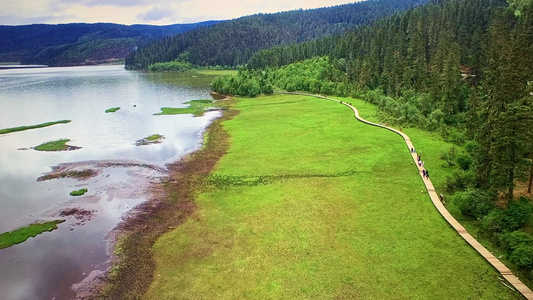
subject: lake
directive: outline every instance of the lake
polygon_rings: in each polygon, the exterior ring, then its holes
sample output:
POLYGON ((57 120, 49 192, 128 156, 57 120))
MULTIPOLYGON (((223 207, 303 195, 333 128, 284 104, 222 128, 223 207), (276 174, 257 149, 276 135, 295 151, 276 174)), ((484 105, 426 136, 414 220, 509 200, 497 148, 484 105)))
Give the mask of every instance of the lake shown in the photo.
POLYGON ((210 112, 200 118, 189 115, 153 116, 163 107, 186 107, 185 101, 209 98, 211 76, 198 74, 148 73, 124 70, 123 66, 93 66, 82 67, 0 70, 0 129, 61 120, 73 120, 69 123, 0 135, 0 233, 13 230, 37 221, 66 219, 57 230, 41 234, 22 243, 0 251, 0 292, 2 299, 68 299, 77 296, 70 286, 80 282, 92 272, 105 270, 108 266, 106 249, 107 235, 130 209, 147 199, 146 191, 150 183, 158 183, 166 174, 165 165, 176 160, 200 146, 203 130, 220 112, 210 112), (37 181, 38 178, 60 164, 80 169, 98 169, 99 173, 90 179, 82 180, 71 178, 37 181), (78 150, 55 152, 34 151, 31 147, 63 138, 70 139, 69 145, 82 147, 78 150), (135 142, 153 134, 161 134, 165 139, 159 144, 136 146, 135 142), (76 208, 88 213, 85 217, 75 216, 59 217, 64 208, 76 208), (88 193, 81 197, 72 197, 69 192, 87 187, 88 193), (105 110, 114 107, 122 107, 116 113, 105 113, 105 110))

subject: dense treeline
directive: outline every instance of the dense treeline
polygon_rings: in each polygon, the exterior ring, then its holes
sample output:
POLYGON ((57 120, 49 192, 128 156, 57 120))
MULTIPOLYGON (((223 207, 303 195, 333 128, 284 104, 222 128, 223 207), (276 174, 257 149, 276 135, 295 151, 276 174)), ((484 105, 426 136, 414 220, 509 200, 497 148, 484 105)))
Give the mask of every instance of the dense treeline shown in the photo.
MULTIPOLYGON (((477 225, 481 233, 507 252, 508 258, 527 277, 532 278, 533 262, 533 239, 529 231, 532 210, 530 200, 516 195, 515 184, 533 177, 533 24, 533 2, 528 0, 507 2, 502 0, 437 1, 378 21, 373 25, 358 28, 341 36, 266 50, 257 53, 251 58, 247 69, 234 78, 252 78, 262 76, 265 83, 281 89, 338 94, 347 93, 378 105, 382 120, 398 124, 411 124, 431 130, 439 130, 447 140, 458 145, 441 155, 448 163, 458 168, 455 175, 447 179, 446 188, 452 204, 477 225), (314 68, 319 70, 320 76, 310 75, 307 81, 302 81, 298 73, 312 72, 314 68), (283 67, 278 66, 310 58, 318 55, 328 55, 329 59, 315 58, 283 67), (327 86, 327 91, 318 88, 320 84, 309 84, 314 79, 327 86), (293 66, 308 66, 307 71, 293 66), (278 76, 287 71, 293 76, 278 76)), ((218 84, 212 84, 215 90, 221 87, 231 90, 232 79, 217 79, 218 84)), ((247 94, 246 90, 235 89, 236 94, 247 94)))
POLYGON ((234 76, 217 77, 213 80, 212 85, 213 90, 222 94, 226 94, 250 97, 254 97, 261 94, 273 94, 274 88, 290 92, 299 91, 306 91, 312 93, 331 95, 333 94, 344 96, 348 94, 348 87, 345 83, 345 74, 337 69, 327 57, 316 57, 314 58, 275 69, 267 68, 263 70, 249 70, 245 68, 240 69, 238 75, 234 76))
POLYGON ((124 58, 137 48, 164 37, 188 31, 203 26, 208 26, 218 22, 210 21, 193 24, 178 24, 165 26, 135 25, 128 26, 124 25, 104 23, 90 24, 83 23, 51 25, 42 24, 15 26, 0 26, 0 61, 21 62, 27 64, 67 65, 83 63, 87 60, 102 60, 112 58, 124 58))
POLYGON ((424 4, 428 0, 371 0, 363 2, 321 9, 292 11, 274 14, 262 14, 245 17, 217 24, 208 28, 201 28, 160 41, 147 46, 132 54, 126 61, 127 67, 131 69, 146 69, 154 63, 171 61, 176 59, 180 53, 187 51, 191 53, 190 62, 196 65, 203 66, 207 65, 236 66, 246 63, 255 52, 278 45, 302 42, 308 40, 313 40, 324 36, 342 33, 355 26, 368 23, 382 17, 417 5, 424 4))

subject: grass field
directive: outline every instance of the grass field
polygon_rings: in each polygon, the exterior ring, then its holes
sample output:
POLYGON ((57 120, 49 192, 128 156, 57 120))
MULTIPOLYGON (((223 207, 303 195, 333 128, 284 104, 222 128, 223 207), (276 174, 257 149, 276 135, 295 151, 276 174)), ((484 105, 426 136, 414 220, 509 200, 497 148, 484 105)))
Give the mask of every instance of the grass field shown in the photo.
MULTIPOLYGON (((521 298, 500 283, 497 272, 463 241, 438 213, 425 193, 421 178, 401 137, 389 131, 357 122, 349 108, 329 101, 300 96, 283 95, 261 98, 240 100, 235 106, 241 112, 231 120, 223 123, 231 138, 230 149, 217 165, 211 179, 212 189, 197 196, 197 210, 184 224, 161 237, 153 247, 156 268, 152 285, 145 296, 149 299, 510 299, 521 298)), ((372 113, 362 108, 362 116, 372 113)))
POLYGON ((31 224, 26 227, 21 228, 13 231, 0 234, 0 249, 8 248, 9 247, 21 243, 25 241, 30 237, 34 237, 44 232, 51 231, 57 228, 57 224, 64 222, 66 220, 57 220, 49 222, 31 224))
MULTIPOLYGON (((450 149, 454 144, 444 141, 438 132, 428 132, 415 127, 404 128, 401 130, 409 136, 415 147, 417 152, 426 163, 426 168, 430 173, 432 182, 439 193, 443 190, 444 184, 447 176, 450 176, 457 167, 449 167, 446 162, 440 158, 442 152, 450 149)), ((379 119, 377 117, 377 106, 363 101, 362 100, 342 97, 332 97, 336 99, 352 103, 358 110, 363 118, 372 122, 379 123, 379 119)))

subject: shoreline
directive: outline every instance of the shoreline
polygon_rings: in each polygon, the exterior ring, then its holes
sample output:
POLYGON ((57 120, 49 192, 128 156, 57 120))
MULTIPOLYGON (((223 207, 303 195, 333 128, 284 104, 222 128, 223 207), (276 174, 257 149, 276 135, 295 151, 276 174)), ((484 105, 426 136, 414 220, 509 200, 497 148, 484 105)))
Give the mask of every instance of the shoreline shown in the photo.
POLYGON ((140 297, 146 293, 152 281, 155 266, 151 252, 151 247, 159 237, 185 222, 196 210, 195 195, 204 188, 203 182, 206 175, 210 173, 218 161, 227 152, 229 135, 222 128, 221 123, 232 118, 239 112, 231 109, 233 103, 229 101, 220 101, 231 99, 224 95, 212 94, 223 109, 221 116, 213 120, 211 124, 202 132, 201 136, 208 135, 207 141, 200 142, 197 148, 177 161, 166 165, 167 175, 161 177, 163 182, 156 184, 150 184, 146 192, 148 200, 135 207, 124 216, 124 220, 117 225, 106 237, 108 241, 107 249, 109 256, 109 268, 104 272, 93 272, 83 281, 72 287, 78 290, 76 299, 87 299, 114 298, 127 299, 140 297))
MULTIPOLYGON (((141 169, 143 174, 152 173, 151 178, 139 179, 144 181, 138 187, 143 190, 135 189, 134 199, 141 197, 145 199, 122 214, 115 226, 107 231, 103 237, 107 259, 101 263, 106 269, 94 269, 66 288, 74 293, 73 299, 91 299, 95 290, 106 283, 108 274, 118 261, 115 250, 124 237, 138 229, 134 225, 157 212, 158 209, 165 209, 163 204, 168 197, 166 187, 171 180, 170 166, 177 164, 205 147, 205 134, 212 123, 221 117, 222 113, 210 117, 210 123, 198 134, 195 146, 187 153, 173 161, 157 163, 126 159, 114 159, 90 160, 62 163, 51 167, 50 171, 41 175, 35 181, 45 181, 57 179, 68 178, 84 183, 90 180, 99 180, 97 176, 102 177, 105 170, 117 168, 127 170, 128 175, 134 169, 141 169)), ((94 209, 93 204, 101 198, 89 195, 80 197, 62 206, 55 206, 40 213, 48 217, 59 216, 67 211, 69 214, 65 216, 69 230, 92 220, 102 212, 94 209)), ((136 177, 142 174, 130 174, 130 176, 136 177)))

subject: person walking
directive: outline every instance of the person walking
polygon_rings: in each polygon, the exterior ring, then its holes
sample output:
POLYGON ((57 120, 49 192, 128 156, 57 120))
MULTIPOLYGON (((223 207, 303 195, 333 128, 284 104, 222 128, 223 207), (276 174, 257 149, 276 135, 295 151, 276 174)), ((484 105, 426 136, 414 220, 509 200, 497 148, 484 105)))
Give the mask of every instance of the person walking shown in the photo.
POLYGON ((429 179, 429 173, 426 169, 426 173, 425 171, 426 175, 426 178, 429 179))

